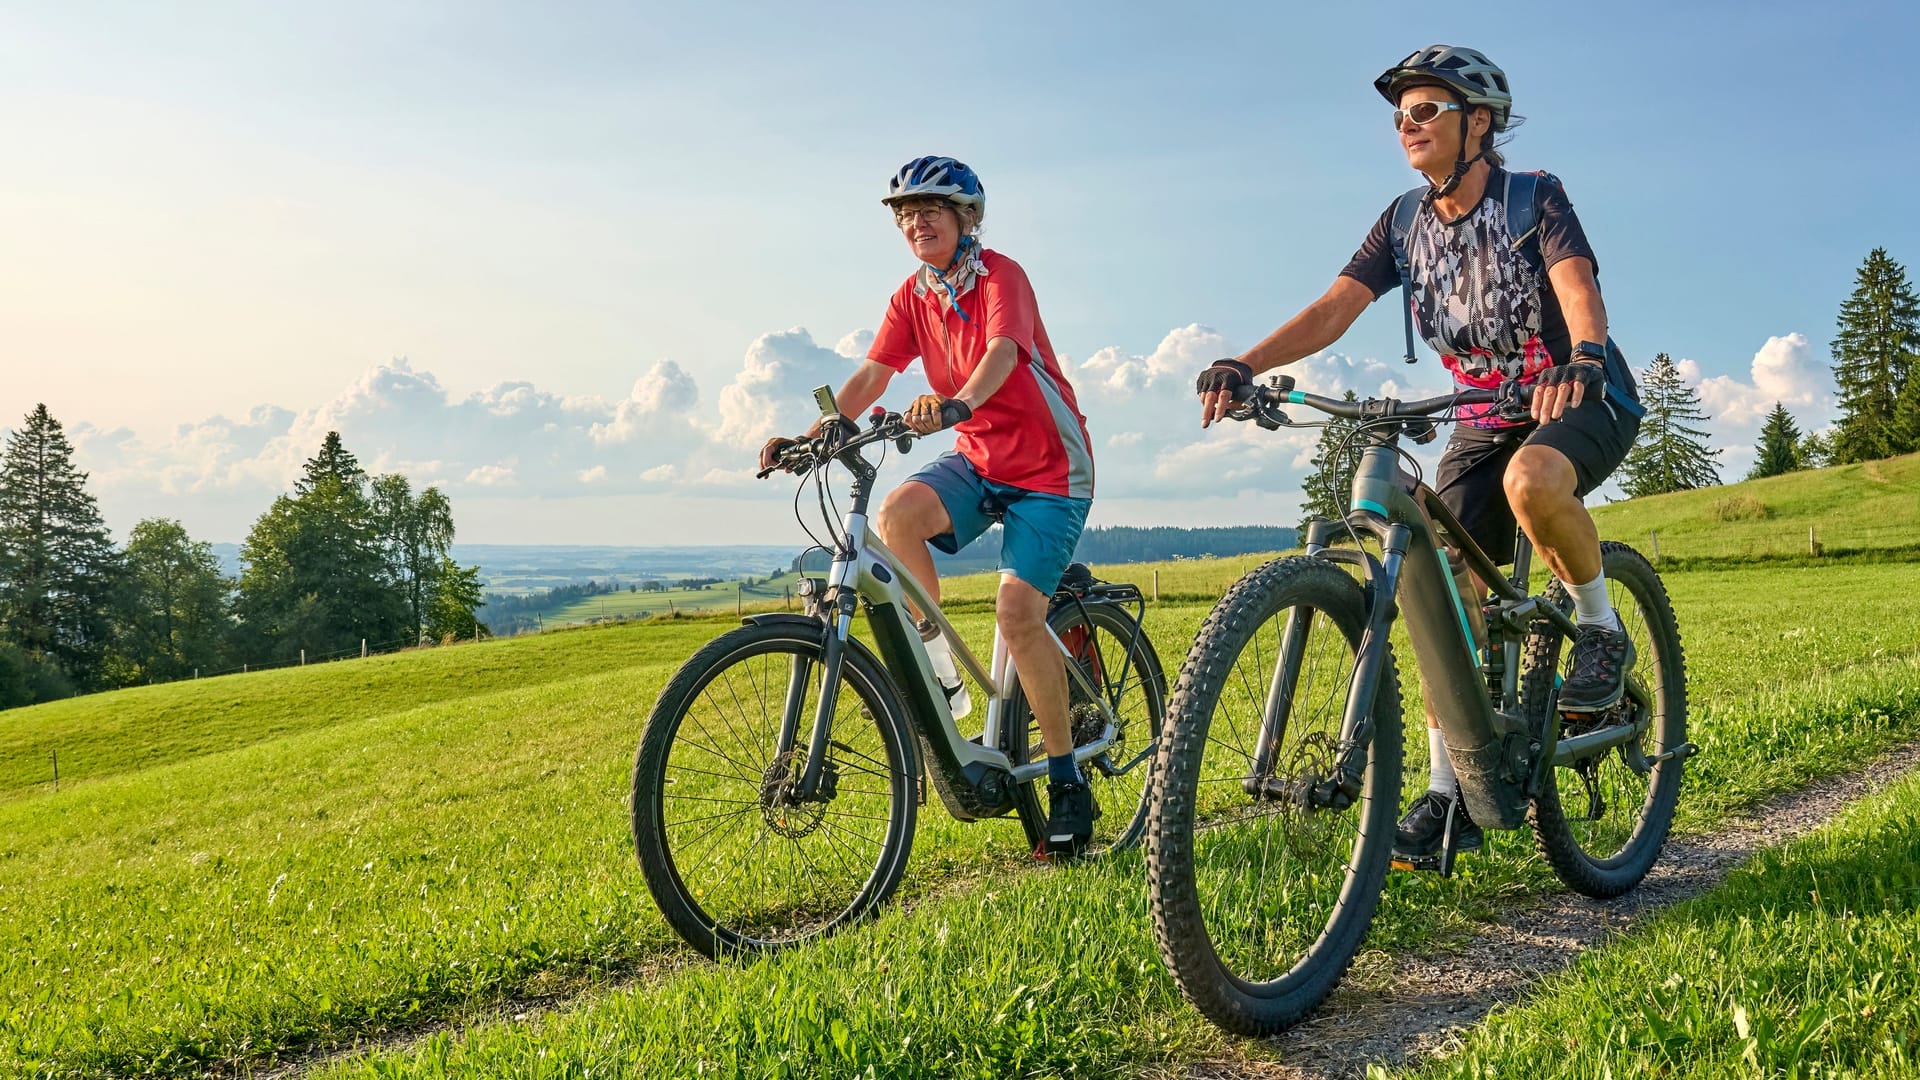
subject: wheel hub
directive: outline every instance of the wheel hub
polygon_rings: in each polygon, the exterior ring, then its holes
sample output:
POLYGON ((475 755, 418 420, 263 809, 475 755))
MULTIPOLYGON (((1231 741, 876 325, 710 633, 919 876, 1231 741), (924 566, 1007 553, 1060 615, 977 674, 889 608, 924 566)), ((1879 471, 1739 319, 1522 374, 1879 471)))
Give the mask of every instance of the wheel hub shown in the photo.
POLYGON ((831 759, 823 760, 819 781, 812 797, 803 801, 797 794, 796 787, 806 768, 805 752, 797 748, 776 757, 763 771, 759 805, 764 823, 776 833, 790 839, 797 839, 815 832, 823 822, 827 805, 837 794, 837 770, 831 759))

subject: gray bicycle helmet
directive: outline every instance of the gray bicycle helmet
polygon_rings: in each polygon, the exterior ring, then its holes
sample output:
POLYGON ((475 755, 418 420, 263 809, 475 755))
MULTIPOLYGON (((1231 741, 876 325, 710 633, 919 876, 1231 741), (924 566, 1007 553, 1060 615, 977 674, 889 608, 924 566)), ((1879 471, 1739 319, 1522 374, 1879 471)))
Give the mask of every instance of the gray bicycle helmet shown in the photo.
POLYGON ((1485 106, 1492 112, 1494 131, 1506 128, 1511 113, 1512 99, 1505 73, 1481 52, 1466 47, 1435 44, 1416 51, 1378 77, 1373 85, 1390 104, 1398 105, 1400 93, 1408 86, 1423 83, 1439 83, 1460 94, 1468 106, 1485 106))
POLYGON ((1511 115, 1512 98, 1504 72, 1479 51, 1464 47, 1435 44, 1416 51, 1378 77, 1373 85, 1389 103, 1398 106, 1400 93, 1412 85, 1438 84, 1461 96, 1468 107, 1483 106, 1491 111, 1491 129, 1478 152, 1469 159, 1466 149, 1470 121, 1468 112, 1460 112, 1461 149, 1449 179, 1429 189, 1427 201, 1448 196, 1455 191, 1473 164, 1485 156, 1493 141, 1493 133, 1507 128, 1511 115))
POLYGON ((888 193, 882 200, 888 207, 908 198, 941 198, 955 205, 972 207, 975 212, 976 222, 984 219, 985 200, 984 187, 977 175, 966 165, 950 157, 929 155, 917 158, 902 166, 888 184, 888 193))

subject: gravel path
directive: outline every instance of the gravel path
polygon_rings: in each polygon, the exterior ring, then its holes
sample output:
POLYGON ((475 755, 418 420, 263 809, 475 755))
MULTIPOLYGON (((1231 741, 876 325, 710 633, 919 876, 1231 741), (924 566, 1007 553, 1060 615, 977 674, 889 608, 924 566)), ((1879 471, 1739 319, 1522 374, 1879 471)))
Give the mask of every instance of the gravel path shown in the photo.
POLYGON ((1203 1063, 1185 1074, 1194 1078, 1271 1078, 1275 1080, 1346 1080, 1364 1077, 1368 1063, 1401 1066, 1443 1050, 1499 1003, 1515 1000, 1539 979, 1566 968, 1579 954, 1632 927, 1648 915, 1713 888, 1757 850, 1791 840, 1820 826, 1848 805, 1920 765, 1920 741, 1895 748, 1859 771, 1819 780, 1798 791, 1773 798, 1748 817, 1733 821, 1717 833, 1669 839, 1655 868, 1636 891, 1613 901, 1596 901, 1568 892, 1532 898, 1477 935, 1457 955, 1395 958, 1386 990, 1337 991, 1315 1017, 1279 1036, 1246 1045, 1246 1049, 1283 1060, 1263 1060, 1246 1054, 1203 1063))

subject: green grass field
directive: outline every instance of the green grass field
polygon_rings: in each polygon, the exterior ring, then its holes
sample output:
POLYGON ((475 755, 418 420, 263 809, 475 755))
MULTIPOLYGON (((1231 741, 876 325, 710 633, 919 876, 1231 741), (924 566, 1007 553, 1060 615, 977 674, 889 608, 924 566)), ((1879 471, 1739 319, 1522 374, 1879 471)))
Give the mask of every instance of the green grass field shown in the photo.
POLYGON ((749 610, 786 605, 787 591, 800 579, 797 573, 785 573, 745 586, 736 581, 719 583, 703 589, 671 589, 659 592, 631 591, 624 590, 590 597, 544 612, 543 619, 547 624, 556 626, 619 618, 651 617, 679 612, 689 614, 735 611, 737 605, 749 610))
MULTIPOLYGON (((855 1075, 1046 1076, 1162 1069, 1227 1052, 1228 1041, 1179 1001, 1151 943, 1139 855, 1067 870, 1034 867, 1015 821, 960 825, 927 805, 901 895, 885 917, 835 939, 746 967, 698 961, 660 920, 632 859, 626 803, 633 749, 653 700, 678 662, 733 623, 730 614, 631 623, 98 695, 0 714, 0 1076, 241 1074, 313 1049, 455 1024, 420 1044, 334 1065, 341 1076, 855 1075), (501 1003, 551 999, 566 1006, 520 1019, 487 1019, 501 1003), (57 749, 64 783, 53 791, 48 764, 57 749)), ((1687 642, 1696 743, 1678 826, 1709 830, 1727 813, 1920 735, 1920 614, 1910 562, 1672 572, 1667 579, 1687 642)), ((1500 834, 1452 880, 1394 875, 1369 944, 1384 952, 1448 947, 1514 897, 1558 887, 1521 834, 1500 834)), ((1777 966, 1708 963, 1655 941, 1647 959, 1608 969, 1608 949, 1552 994, 1648 993, 1645 970, 1680 971, 1687 987, 1715 987, 1686 1038, 1741 1056, 1711 1003, 1737 999, 1771 1039, 1800 1023, 1794 1001, 1851 1002, 1827 990, 1782 985, 1777 966)), ((1258 560, 1250 557, 1103 569, 1161 592, 1148 623, 1171 675, 1218 591, 1258 560)), ((1865 966, 1912 921, 1868 927, 1865 901, 1847 901, 1860 916, 1817 929, 1829 954, 1850 957, 1838 936, 1870 928, 1848 963, 1865 966)), ((947 583, 962 632, 985 648, 993 575, 947 583)), ((1634 1075, 1649 1054, 1683 1055, 1684 1039, 1631 1035, 1613 1075, 1634 1075)), ((1552 1047, 1507 1042, 1488 1034, 1484 1061, 1544 1061, 1552 1047)), ((1813 955, 1713 915, 1762 957, 1813 955)), ((1409 790, 1417 788, 1425 744, 1409 673, 1409 790)), ((1673 499, 1662 521, 1681 521, 1724 491, 1673 499)), ((1911 1019, 1846 1029, 1911 1039, 1911 1019)), ((1626 1010, 1612 1017, 1631 1032, 1656 1029, 1626 1010)), ((1272 1055, 1266 1043, 1238 1043, 1235 1057, 1272 1055)), ((1363 989, 1379 969, 1364 962, 1349 978, 1363 989)), ((1823 895, 1856 897, 1851 883, 1822 884, 1823 895)), ((1888 976, 1885 992, 1910 998, 1911 983, 1888 976)), ((1837 487, 1875 484, 1862 467, 1837 487)), ((1910 882, 1886 894, 1913 909, 1910 882)))
POLYGON ((1799 472, 1721 487, 1644 498, 1594 507, 1594 517, 1603 538, 1624 540, 1651 556, 1654 533, 1663 559, 1793 557, 1809 554, 1809 526, 1826 553, 1895 548, 1920 556, 1920 453, 1879 461, 1799 472))
POLYGON ((1758 856, 1710 894, 1677 907, 1628 938, 1591 953, 1519 1006, 1499 1012, 1458 1050, 1413 1074, 1431 1080, 1510 1076, 1577 1077, 1683 1076, 1700 1078, 1807 1077, 1909 1078, 1920 1074, 1920 775, 1910 775, 1808 837, 1758 856))
MULTIPOLYGON (((1138 857, 1061 873, 1030 867, 1017 823, 955 824, 932 806, 925 810, 901 910, 842 939, 745 970, 694 963, 662 924, 635 870, 626 833, 626 772, 645 712, 673 665, 727 624, 723 619, 650 622, 104 695, 0 715, 10 748, 57 720, 68 733, 121 724, 95 744, 158 743, 58 792, 11 764, 0 820, 0 1068, 54 1075, 188 1073, 469 1013, 503 999, 600 986, 611 972, 646 972, 645 985, 529 1024, 507 1024, 347 1069, 430 1076, 437 1068, 524 1075, 538 1059, 707 1063, 757 1074, 786 1064, 827 1076, 858 1063, 952 1075, 1004 1075, 1204 1056, 1221 1040, 1176 1000, 1149 941, 1138 857), (326 700, 309 718, 292 703, 326 700)), ((1756 641, 1755 621, 1821 597, 1864 601, 1889 589, 1894 568, 1874 566, 1679 575, 1672 583, 1695 661, 1695 736, 1705 746, 1684 811, 1695 828, 1729 806, 1848 764, 1920 728, 1915 669, 1920 611, 1841 630, 1812 619, 1756 641)), ((1463 932, 1499 898, 1551 886, 1520 837, 1505 837, 1453 882, 1397 876, 1372 943, 1402 949, 1463 932)), ((1205 606, 1166 601, 1149 623, 1174 669, 1205 606)), ((962 614, 965 632, 984 646, 988 615, 962 614)))

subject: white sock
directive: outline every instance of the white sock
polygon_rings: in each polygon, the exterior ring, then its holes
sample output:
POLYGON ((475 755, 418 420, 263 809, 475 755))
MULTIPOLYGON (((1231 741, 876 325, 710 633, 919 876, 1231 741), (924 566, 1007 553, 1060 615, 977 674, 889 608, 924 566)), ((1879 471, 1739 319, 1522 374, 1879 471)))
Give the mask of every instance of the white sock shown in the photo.
POLYGON ((1443 735, 1439 729, 1429 727, 1427 731, 1429 741, 1430 767, 1429 790, 1453 798, 1456 786, 1456 775, 1448 754, 1443 735))
POLYGON ((1622 629, 1622 625, 1608 599, 1604 574, 1599 574, 1591 581, 1581 585, 1566 585, 1575 602, 1576 614, 1575 622, 1580 625, 1595 625, 1617 630, 1622 629))

